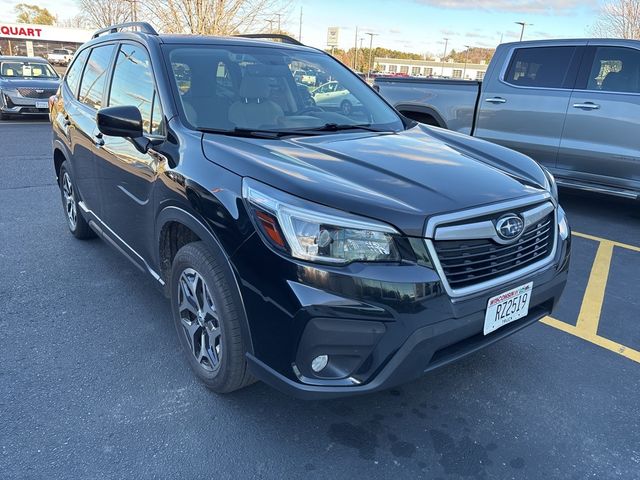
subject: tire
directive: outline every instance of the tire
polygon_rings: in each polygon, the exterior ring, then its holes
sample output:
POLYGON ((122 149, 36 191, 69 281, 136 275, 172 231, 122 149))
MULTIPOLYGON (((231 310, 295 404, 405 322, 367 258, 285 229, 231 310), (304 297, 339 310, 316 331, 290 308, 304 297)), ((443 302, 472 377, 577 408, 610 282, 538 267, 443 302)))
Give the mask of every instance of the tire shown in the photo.
POLYGON ((170 293, 172 313, 177 333, 191 367, 199 379, 210 389, 217 393, 228 393, 244 387, 256 381, 249 373, 245 355, 248 339, 243 338, 241 324, 243 312, 240 296, 236 290, 231 274, 225 264, 226 260, 221 253, 214 252, 202 242, 194 242, 184 246, 177 252, 172 265, 170 284, 170 293))
POLYGON ((351 102, 347 100, 343 100, 340 105, 340 110, 343 115, 348 116, 352 113, 353 109, 351 102))
POLYGON ((88 239, 96 237, 96 233, 92 230, 82 214, 79 206, 76 192, 77 192, 74 182, 68 167, 68 162, 64 161, 61 166, 59 176, 59 184, 64 211, 68 227, 71 233, 78 239, 88 239))

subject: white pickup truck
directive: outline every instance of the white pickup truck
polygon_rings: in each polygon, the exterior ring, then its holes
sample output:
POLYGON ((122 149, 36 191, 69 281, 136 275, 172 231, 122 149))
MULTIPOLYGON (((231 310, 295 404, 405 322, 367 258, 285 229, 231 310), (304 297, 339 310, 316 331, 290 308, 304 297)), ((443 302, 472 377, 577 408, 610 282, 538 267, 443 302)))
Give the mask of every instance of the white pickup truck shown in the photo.
POLYGON ((56 65, 67 66, 70 62, 73 57, 73 51, 66 49, 55 49, 47 55, 47 59, 51 64, 56 65))

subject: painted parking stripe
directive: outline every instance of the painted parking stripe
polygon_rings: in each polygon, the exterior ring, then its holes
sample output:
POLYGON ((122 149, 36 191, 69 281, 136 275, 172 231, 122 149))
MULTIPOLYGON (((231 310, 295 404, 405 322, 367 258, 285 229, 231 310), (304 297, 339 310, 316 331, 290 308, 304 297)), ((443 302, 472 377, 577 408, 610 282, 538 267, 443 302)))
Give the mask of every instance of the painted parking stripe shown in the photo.
POLYGON ((599 242, 599 246, 593 264, 584 296, 577 322, 575 326, 548 316, 542 319, 542 323, 570 334, 623 356, 633 361, 640 363, 640 352, 626 346, 603 337, 597 334, 613 252, 614 247, 619 247, 640 253, 640 247, 631 245, 577 232, 572 232, 575 236, 599 242))

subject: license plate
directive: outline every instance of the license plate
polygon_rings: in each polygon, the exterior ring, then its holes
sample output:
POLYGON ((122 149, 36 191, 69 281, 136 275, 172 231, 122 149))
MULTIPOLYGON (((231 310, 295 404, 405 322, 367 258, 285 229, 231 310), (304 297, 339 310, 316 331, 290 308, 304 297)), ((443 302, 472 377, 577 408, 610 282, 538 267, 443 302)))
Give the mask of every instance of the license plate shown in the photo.
POLYGON ((48 102, 46 101, 42 101, 40 102, 36 102, 35 106, 39 109, 48 109, 48 102))
POLYGON ((486 335, 507 324, 524 317, 528 314, 529 305, 531 297, 533 282, 523 285, 493 297, 488 300, 484 324, 484 334, 486 335))

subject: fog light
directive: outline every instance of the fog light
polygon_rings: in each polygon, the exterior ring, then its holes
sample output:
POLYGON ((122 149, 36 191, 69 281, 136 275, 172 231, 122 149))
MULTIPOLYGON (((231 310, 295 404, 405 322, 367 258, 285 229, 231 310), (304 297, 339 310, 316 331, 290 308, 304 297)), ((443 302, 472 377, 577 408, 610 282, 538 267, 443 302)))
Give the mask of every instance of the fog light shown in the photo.
POLYGON ((326 355, 320 355, 313 359, 311 365, 312 370, 317 373, 318 372, 319 372, 325 368, 328 362, 328 356, 326 355))

